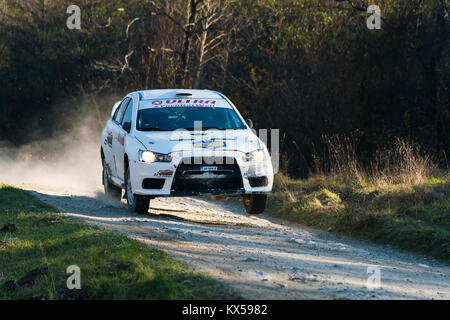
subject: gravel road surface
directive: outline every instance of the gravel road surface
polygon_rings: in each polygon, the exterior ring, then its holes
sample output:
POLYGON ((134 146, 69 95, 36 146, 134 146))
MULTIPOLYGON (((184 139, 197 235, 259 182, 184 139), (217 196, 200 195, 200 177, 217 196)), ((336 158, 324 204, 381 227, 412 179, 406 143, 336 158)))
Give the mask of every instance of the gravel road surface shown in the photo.
POLYGON ((238 288, 244 298, 251 299, 450 299, 450 266, 422 256, 332 235, 277 220, 264 215, 252 216, 246 214, 240 201, 215 202, 205 198, 159 198, 151 201, 148 215, 139 215, 128 212, 124 202, 112 202, 104 197, 102 190, 86 193, 81 190, 58 188, 32 184, 17 185, 58 209, 65 215, 85 222, 128 235, 151 246, 161 249, 174 258, 185 261, 194 270, 208 275, 238 288), (367 287, 367 280, 371 276, 369 284, 376 285, 376 278, 379 273, 381 288, 367 287))

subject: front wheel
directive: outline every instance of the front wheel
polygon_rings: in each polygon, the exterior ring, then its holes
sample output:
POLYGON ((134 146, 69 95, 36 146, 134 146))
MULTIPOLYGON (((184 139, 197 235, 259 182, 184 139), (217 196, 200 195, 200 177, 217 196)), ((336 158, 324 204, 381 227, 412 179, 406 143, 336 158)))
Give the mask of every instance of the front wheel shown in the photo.
POLYGON ((133 193, 131 184, 130 173, 130 168, 127 168, 126 174, 125 176, 126 194, 127 206, 129 211, 136 213, 145 214, 148 212, 150 200, 149 198, 140 197, 136 197, 133 193))
POLYGON ((244 206, 247 213, 250 214, 259 214, 263 213, 266 207, 267 201, 267 194, 245 194, 243 197, 244 206))

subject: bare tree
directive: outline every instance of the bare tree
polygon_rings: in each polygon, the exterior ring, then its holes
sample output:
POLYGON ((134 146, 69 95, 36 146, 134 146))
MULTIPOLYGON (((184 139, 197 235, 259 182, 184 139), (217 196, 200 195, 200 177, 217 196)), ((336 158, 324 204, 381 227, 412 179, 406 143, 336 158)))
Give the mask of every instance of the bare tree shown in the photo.
POLYGON ((200 83, 205 66, 209 63, 228 60, 228 53, 229 33, 233 21, 229 5, 232 0, 190 0, 186 2, 177 0, 164 3, 153 1, 148 1, 149 9, 141 16, 135 17, 129 22, 125 31, 126 40, 129 44, 128 52, 123 56, 123 62, 118 63, 116 59, 109 61, 97 61, 93 64, 94 68, 123 73, 141 73, 145 70, 145 85, 150 86, 150 73, 162 66, 156 66, 154 60, 156 55, 161 55, 160 63, 176 60, 176 85, 183 87, 198 87, 200 83), (133 68, 134 64, 139 65, 139 71, 133 68), (161 29, 161 33, 155 32, 161 29))
POLYGON ((195 77, 194 80, 194 86, 198 87, 204 67, 207 63, 220 58, 226 60, 228 56, 228 49, 226 45, 228 43, 230 23, 232 20, 232 15, 228 8, 228 4, 222 1, 204 0, 204 2, 199 10, 200 14, 199 25, 200 29, 198 33, 196 34, 198 42, 198 49, 197 47, 198 58, 195 77))

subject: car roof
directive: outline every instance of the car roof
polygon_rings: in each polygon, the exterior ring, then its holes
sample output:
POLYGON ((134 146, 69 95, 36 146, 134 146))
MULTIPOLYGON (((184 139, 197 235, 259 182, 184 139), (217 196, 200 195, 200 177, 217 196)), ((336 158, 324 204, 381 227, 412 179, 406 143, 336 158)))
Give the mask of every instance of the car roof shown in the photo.
POLYGON ((147 90, 137 91, 138 94, 141 100, 166 99, 184 98, 201 99, 226 99, 223 95, 218 92, 206 89, 157 89, 153 90, 147 90))

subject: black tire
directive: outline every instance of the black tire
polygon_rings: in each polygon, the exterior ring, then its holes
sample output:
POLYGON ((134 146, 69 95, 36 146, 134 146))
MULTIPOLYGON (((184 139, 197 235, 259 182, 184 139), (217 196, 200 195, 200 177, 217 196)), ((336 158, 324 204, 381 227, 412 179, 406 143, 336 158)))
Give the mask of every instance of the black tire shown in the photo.
POLYGON ((106 165, 104 161, 103 162, 102 183, 103 183, 105 195, 115 200, 121 201, 122 189, 116 186, 110 182, 108 170, 106 165))
POLYGON ((267 201, 267 194, 247 194, 243 196, 243 200, 245 209, 248 214, 259 214, 263 213, 266 207, 267 201))
POLYGON ((128 210, 134 213, 146 214, 147 213, 149 208, 150 200, 149 198, 141 197, 137 197, 133 194, 129 177, 130 177, 130 170, 128 167, 125 176, 125 181, 126 191, 125 198, 126 196, 128 210))

